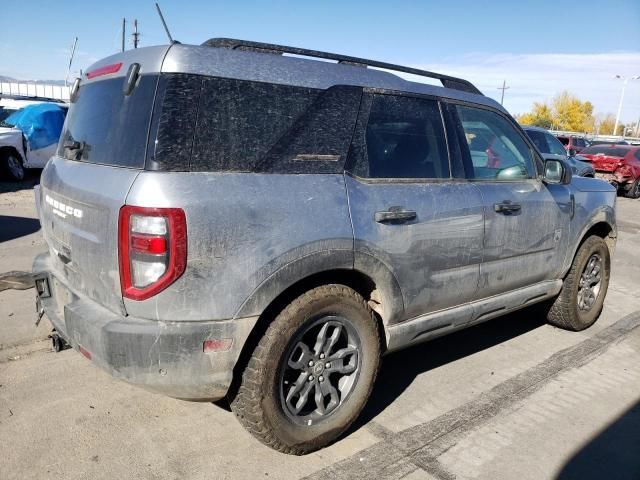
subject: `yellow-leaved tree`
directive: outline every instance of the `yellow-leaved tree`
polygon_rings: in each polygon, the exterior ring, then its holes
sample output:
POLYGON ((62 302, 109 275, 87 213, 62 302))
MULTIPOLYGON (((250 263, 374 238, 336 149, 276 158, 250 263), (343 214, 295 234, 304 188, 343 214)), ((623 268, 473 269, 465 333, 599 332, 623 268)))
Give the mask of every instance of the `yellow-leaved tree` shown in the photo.
POLYGON ((533 106, 532 112, 516 116, 516 118, 521 124, 530 125, 561 130, 583 132, 594 132, 595 120, 593 114, 593 105, 588 101, 581 101, 577 96, 573 95, 567 91, 563 91, 552 99, 551 104, 535 102, 533 106))

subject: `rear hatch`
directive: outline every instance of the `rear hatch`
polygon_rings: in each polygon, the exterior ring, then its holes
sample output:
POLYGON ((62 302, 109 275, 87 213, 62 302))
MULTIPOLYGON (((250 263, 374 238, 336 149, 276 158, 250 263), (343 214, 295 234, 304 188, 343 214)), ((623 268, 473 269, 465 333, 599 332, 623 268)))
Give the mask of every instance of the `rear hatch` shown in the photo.
POLYGON ((118 220, 119 212, 136 177, 144 167, 148 135, 158 75, 167 47, 151 47, 132 51, 105 59, 89 68, 72 103, 67 116, 56 155, 47 164, 41 178, 39 209, 43 233, 50 250, 56 276, 63 279, 74 290, 89 297, 115 312, 123 310, 118 259, 118 220), (125 96, 125 78, 130 66, 135 63, 140 65, 139 74, 132 91, 125 96))

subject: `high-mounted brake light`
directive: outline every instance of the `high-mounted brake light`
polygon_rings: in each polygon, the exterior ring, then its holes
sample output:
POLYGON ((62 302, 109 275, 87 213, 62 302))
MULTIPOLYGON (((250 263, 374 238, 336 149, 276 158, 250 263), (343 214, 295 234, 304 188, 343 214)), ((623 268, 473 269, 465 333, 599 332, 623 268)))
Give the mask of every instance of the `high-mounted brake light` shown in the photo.
POLYGON ((100 76, 115 73, 119 71, 123 64, 121 63, 110 64, 96 69, 86 73, 87 78, 90 79, 100 76))
POLYGON ((160 292, 181 276, 186 269, 187 245, 186 218, 183 210, 175 208, 153 208, 125 206, 120 209, 119 222, 119 256, 122 293, 125 298, 136 300, 144 300, 160 292))

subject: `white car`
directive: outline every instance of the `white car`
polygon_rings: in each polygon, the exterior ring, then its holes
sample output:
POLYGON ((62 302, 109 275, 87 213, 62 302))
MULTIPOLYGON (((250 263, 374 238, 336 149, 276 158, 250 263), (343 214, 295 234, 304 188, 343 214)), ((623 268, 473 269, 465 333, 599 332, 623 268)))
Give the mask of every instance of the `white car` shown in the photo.
POLYGON ((2 112, 12 111, 11 113, 0 121, 0 167, 10 179, 18 181, 24 178, 26 168, 44 168, 48 160, 55 152, 67 109, 66 105, 48 102, 27 102, 26 106, 16 109, 23 102, 14 100, 12 104, 7 104, 7 99, 3 99, 2 112))

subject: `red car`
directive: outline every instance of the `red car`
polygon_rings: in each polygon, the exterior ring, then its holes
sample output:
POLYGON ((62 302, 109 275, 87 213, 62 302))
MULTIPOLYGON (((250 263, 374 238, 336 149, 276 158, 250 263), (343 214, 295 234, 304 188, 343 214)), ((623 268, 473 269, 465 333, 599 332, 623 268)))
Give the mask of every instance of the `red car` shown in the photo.
POLYGON ((588 145, 584 138, 573 135, 557 135, 558 140, 563 144, 565 148, 570 154, 581 153, 588 145))
POLYGON ((596 172, 596 177, 606 180, 613 185, 618 187, 628 198, 640 198, 640 146, 622 145, 594 145, 583 150, 580 155, 591 161, 596 172))

